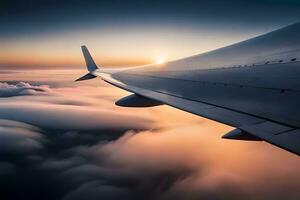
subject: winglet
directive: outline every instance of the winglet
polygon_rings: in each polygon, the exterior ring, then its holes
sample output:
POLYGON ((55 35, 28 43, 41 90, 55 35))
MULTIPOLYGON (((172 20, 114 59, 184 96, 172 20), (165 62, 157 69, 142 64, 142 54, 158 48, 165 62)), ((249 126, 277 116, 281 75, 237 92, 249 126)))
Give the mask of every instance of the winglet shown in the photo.
POLYGON ((90 73, 87 74, 75 80, 76 81, 80 81, 92 79, 96 77, 96 76, 90 73))
POLYGON ((82 51, 86 64, 86 66, 89 72, 91 72, 97 69, 98 69, 98 68, 89 52, 86 46, 84 45, 82 46, 81 47, 82 51))
POLYGON ((76 81, 80 81, 92 79, 96 77, 92 72, 96 70, 97 68, 98 70, 98 68, 89 52, 86 46, 84 45, 82 46, 81 47, 82 51, 85 61, 87 69, 90 72, 85 75, 77 79, 76 81))

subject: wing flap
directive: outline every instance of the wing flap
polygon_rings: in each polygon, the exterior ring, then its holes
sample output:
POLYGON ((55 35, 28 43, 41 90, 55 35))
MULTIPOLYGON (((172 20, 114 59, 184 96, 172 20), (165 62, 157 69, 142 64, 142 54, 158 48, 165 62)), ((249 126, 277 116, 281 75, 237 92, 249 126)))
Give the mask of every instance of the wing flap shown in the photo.
POLYGON ((286 126, 271 122, 263 122, 263 123, 247 126, 241 127, 239 128, 262 139, 276 146, 277 146, 294 153, 298 155, 300 155, 300 131, 299 129, 295 129, 291 127, 286 126))

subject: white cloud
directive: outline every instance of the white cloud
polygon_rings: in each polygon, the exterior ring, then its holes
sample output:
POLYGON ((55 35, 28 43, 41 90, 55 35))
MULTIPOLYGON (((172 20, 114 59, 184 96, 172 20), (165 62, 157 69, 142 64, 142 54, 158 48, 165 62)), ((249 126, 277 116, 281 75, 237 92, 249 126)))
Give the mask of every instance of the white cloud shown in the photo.
POLYGON ((15 96, 32 95, 39 94, 45 92, 49 92, 50 90, 48 86, 33 86, 28 83, 22 82, 17 83, 19 84, 12 85, 14 84, 9 84, 5 82, 0 82, 0 97, 10 97, 15 96))

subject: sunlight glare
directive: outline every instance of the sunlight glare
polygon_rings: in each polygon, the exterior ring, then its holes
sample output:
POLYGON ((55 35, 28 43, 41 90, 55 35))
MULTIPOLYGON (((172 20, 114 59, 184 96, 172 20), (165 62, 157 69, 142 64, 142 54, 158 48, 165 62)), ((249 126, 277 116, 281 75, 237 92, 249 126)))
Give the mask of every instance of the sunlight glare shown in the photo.
POLYGON ((165 59, 161 58, 159 58, 156 60, 156 64, 161 64, 166 62, 165 59))

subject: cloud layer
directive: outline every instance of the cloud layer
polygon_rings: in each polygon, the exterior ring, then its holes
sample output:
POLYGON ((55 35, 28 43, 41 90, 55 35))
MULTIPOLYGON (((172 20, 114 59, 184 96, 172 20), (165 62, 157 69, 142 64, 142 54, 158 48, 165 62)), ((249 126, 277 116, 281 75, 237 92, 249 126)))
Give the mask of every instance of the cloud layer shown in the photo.
POLYGON ((9 84, 1 83, 0 96, 5 97, 0 99, 0 186, 3 190, 0 195, 1 199, 59 199, 70 200, 93 199, 189 199, 239 199, 254 200, 277 199, 300 199, 300 194, 297 188, 300 182, 300 162, 298 157, 268 144, 260 142, 244 142, 223 140, 219 137, 233 128, 226 126, 164 106, 152 109, 131 109, 115 107, 113 101, 125 94, 104 85, 94 86, 84 86, 68 88, 54 88, 46 86, 33 86, 27 83, 9 84))

